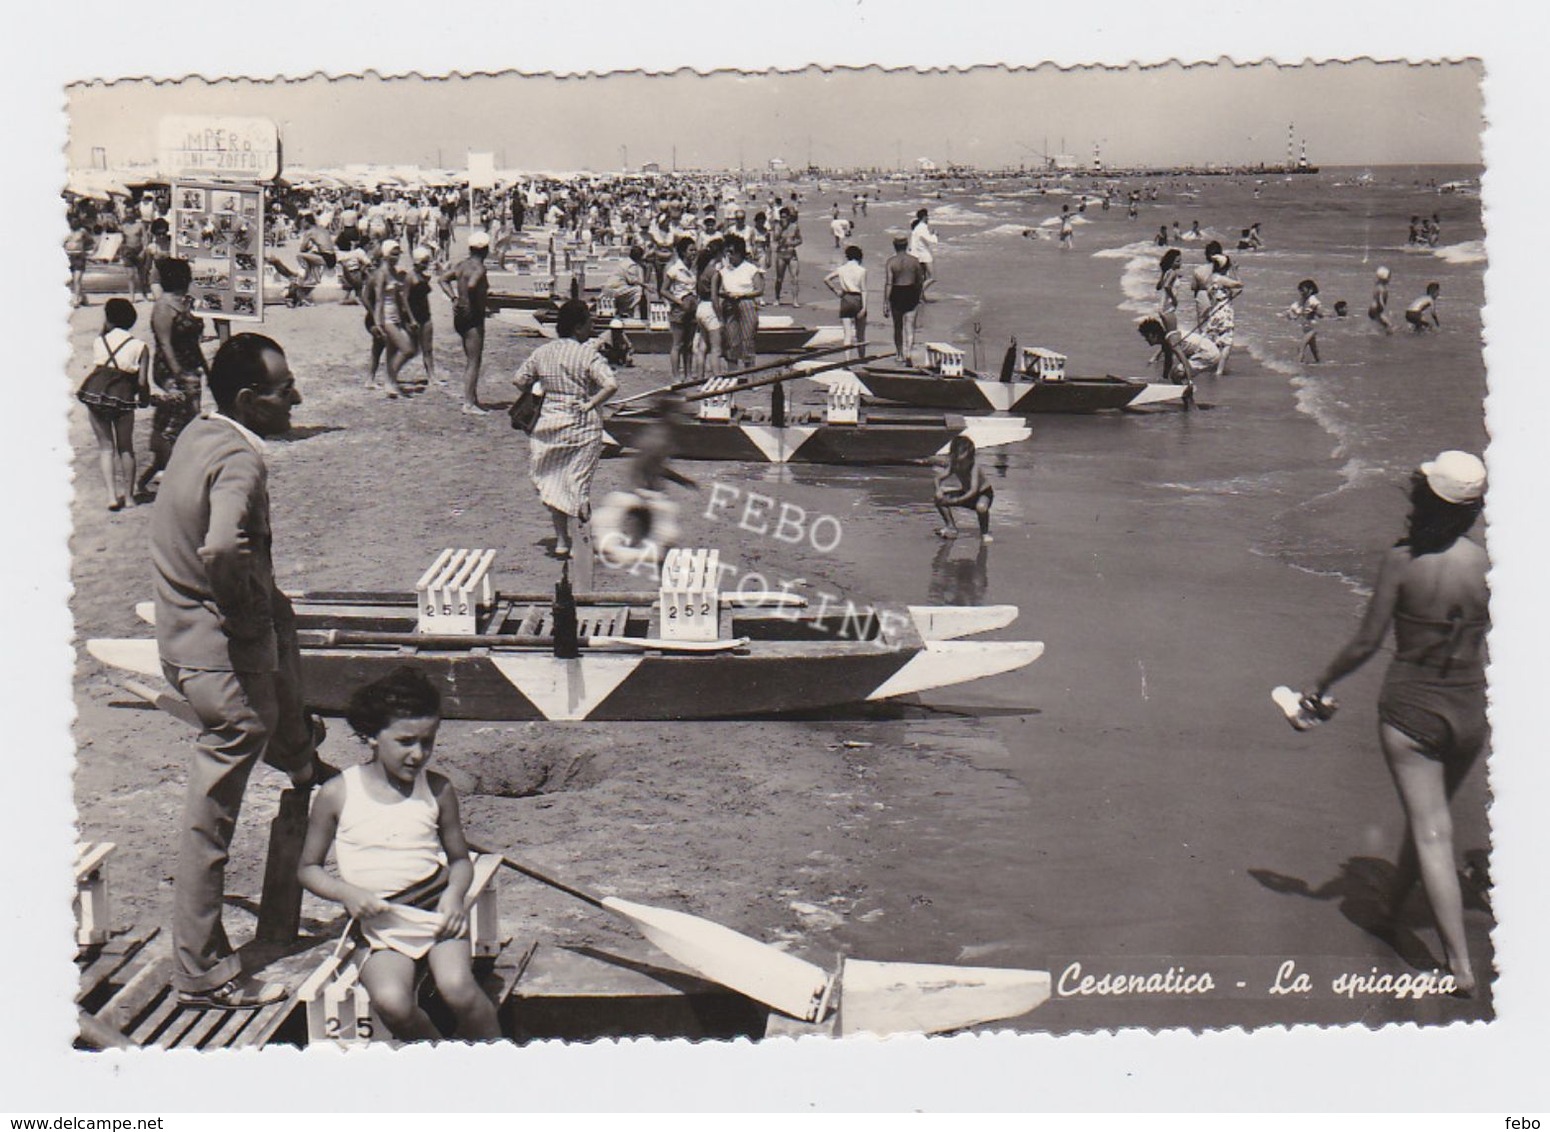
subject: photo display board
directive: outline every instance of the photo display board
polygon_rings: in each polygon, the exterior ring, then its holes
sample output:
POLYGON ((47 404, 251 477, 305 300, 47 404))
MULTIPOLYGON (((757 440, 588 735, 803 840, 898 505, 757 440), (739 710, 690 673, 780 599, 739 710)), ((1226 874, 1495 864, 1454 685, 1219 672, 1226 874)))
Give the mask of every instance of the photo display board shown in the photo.
POLYGON ((173 255, 189 260, 193 275, 189 292, 195 312, 236 321, 263 321, 264 193, 261 185, 175 181, 172 192, 173 228, 173 255))

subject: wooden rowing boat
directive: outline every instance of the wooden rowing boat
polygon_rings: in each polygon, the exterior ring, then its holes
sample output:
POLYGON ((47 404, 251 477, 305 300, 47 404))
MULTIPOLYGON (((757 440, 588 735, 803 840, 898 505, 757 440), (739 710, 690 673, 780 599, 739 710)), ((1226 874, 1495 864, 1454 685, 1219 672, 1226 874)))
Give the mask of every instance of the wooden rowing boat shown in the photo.
MULTIPOLYGON (((1043 653, 1043 642, 961 640, 1012 623, 1017 607, 837 606, 813 612, 789 605, 748 608, 732 600, 720 600, 714 641, 665 640, 658 594, 577 594, 580 656, 574 660, 555 657, 552 606, 537 595, 498 596, 478 613, 477 633, 464 635, 417 633, 417 598, 393 593, 324 593, 295 595, 306 701, 325 714, 341 714, 353 690, 406 662, 421 668, 441 690, 447 718, 490 720, 701 720, 809 711, 903 696, 1013 671, 1034 662, 1043 653)), ((91 655, 110 666, 148 676, 161 676, 154 639, 97 639, 86 642, 91 655)))
POLYGON ((1008 382, 967 370, 960 376, 944 376, 923 367, 884 364, 861 367, 854 371, 869 398, 910 406, 970 412, 1049 413, 1084 413, 1167 404, 1181 405, 1185 387, 1164 383, 1152 383, 1118 376, 1066 377, 1058 381, 1032 380, 1023 374, 1008 382))
MULTIPOLYGON (((726 421, 692 419, 679 423, 675 437, 676 459, 841 465, 899 465, 923 461, 944 451, 956 435, 968 434, 982 450, 1027 439, 1032 433, 1021 418, 972 418, 938 413, 890 414, 847 424, 830 422, 823 411, 784 414, 784 424, 776 424, 770 413, 738 406, 726 421)), ((654 419, 650 413, 622 411, 607 418, 605 433, 621 448, 632 448, 654 419)))

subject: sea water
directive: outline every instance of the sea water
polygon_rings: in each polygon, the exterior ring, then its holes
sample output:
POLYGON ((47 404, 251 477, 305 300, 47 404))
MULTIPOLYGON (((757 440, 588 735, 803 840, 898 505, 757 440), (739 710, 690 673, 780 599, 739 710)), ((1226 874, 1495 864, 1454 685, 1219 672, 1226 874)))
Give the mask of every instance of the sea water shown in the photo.
MULTIPOLYGON (((1486 379, 1481 336, 1485 257, 1479 197, 1438 193, 1434 185, 1479 177, 1478 167, 1332 168, 1311 176, 1157 178, 1158 194, 1130 221, 1122 201, 1105 211, 1091 202, 1076 218, 1074 246, 1063 250, 1052 233, 1064 204, 1075 213, 1081 196, 1027 188, 962 189, 872 207, 873 221, 904 225, 916 207, 927 207, 938 236, 936 303, 922 308, 922 338, 953 341, 994 372, 1011 337, 1066 354, 1070 373, 1156 377, 1134 323, 1155 310, 1159 225, 1187 233, 1195 222, 1233 258, 1245 288, 1236 302, 1236 343, 1227 376, 1201 378, 1199 399, 1217 408, 1187 423, 1137 419, 1113 433, 1082 419, 1037 418, 1034 446, 1047 456, 1065 449, 1074 459, 1097 450, 1108 460, 1136 460, 1138 477, 1161 473, 1172 491, 1232 496, 1242 504, 1231 511, 1249 547, 1292 568, 1339 575, 1360 589, 1370 574, 1375 534, 1401 533, 1409 471, 1445 447, 1484 452, 1486 379), (1316 280, 1326 317, 1318 327, 1319 365, 1299 363, 1300 325, 1283 317, 1304 278, 1316 280), (1440 283, 1443 333, 1414 334, 1404 321, 1403 310, 1434 281, 1440 283), (1389 267, 1391 336, 1367 317, 1377 267, 1389 267), (1409 216, 1439 216, 1442 236, 1436 248, 1407 246, 1409 216), (1258 222, 1265 244, 1259 251, 1237 251, 1241 230, 1258 222), (1347 303, 1348 317, 1334 318, 1335 302, 1347 303)), ((1185 331, 1195 324, 1188 274, 1202 260, 1204 240, 1184 241, 1179 320, 1185 331)), ((996 457, 1014 482, 1030 462, 1027 450, 996 457)), ((879 302, 871 339, 885 341, 888 322, 879 302)), ((868 258, 879 278, 886 244, 868 258)))

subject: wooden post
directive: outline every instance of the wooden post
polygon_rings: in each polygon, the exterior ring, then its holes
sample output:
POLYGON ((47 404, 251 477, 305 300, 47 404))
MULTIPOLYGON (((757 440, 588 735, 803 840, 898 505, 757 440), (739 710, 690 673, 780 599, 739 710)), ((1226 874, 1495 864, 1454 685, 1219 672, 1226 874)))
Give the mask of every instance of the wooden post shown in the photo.
POLYGON ((256 938, 261 942, 288 944, 296 939, 299 931, 302 891, 297 875, 300 857, 306 835, 310 789, 291 788, 282 791, 277 813, 270 826, 270 840, 261 895, 256 938))

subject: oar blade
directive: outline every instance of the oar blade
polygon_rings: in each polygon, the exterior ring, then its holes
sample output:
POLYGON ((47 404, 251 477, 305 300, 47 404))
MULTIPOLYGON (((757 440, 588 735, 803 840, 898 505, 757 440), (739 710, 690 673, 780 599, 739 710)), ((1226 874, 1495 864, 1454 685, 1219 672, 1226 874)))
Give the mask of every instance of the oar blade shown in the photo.
POLYGON ((710 981, 720 984, 802 1021, 817 1021, 825 997, 830 977, 822 968, 726 927, 688 914, 609 897, 602 899, 604 907, 632 922, 644 937, 665 954, 710 981))
POLYGON ((1050 998, 1051 980, 1047 971, 868 961, 846 959, 842 974, 838 1027, 840 1035, 863 1033, 876 1035, 941 1033, 1017 1017, 1038 1007, 1050 998))

